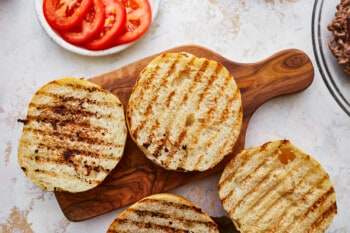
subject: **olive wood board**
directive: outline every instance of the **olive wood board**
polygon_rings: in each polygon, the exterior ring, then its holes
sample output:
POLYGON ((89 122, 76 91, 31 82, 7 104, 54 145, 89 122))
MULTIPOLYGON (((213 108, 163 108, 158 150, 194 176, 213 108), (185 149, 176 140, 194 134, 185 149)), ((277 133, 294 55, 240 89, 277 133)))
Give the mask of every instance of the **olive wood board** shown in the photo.
POLYGON ((158 55, 165 52, 188 52, 200 57, 205 57, 217 61, 226 67, 232 74, 241 92, 243 108, 243 122, 241 131, 232 153, 214 168, 204 172, 189 172, 189 173, 169 171, 155 165, 147 159, 128 135, 123 158, 102 184, 91 190, 79 193, 55 192, 56 198, 66 218, 72 221, 80 221, 92 218, 131 204, 148 195, 167 191, 182 185, 205 177, 221 171, 232 157, 244 148, 246 131, 250 119, 256 109, 271 98, 304 90, 312 83, 314 76, 314 68, 308 56, 303 51, 296 49, 289 49, 280 51, 263 60, 253 63, 240 63, 229 60, 209 49, 195 45, 184 45, 142 59, 102 75, 92 78, 88 80, 112 92, 127 106, 128 100, 134 85, 141 70, 154 58, 158 55))

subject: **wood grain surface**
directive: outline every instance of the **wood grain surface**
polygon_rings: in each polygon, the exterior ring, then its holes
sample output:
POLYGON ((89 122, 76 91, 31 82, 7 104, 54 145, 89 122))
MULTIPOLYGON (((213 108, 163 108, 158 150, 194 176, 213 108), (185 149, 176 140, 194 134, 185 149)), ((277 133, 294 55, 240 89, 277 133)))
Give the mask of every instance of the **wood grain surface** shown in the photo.
MULTIPOLYGON (((254 63, 248 63, 244 64, 231 61, 208 49, 194 45, 186 45, 168 50, 163 52, 188 52, 200 57, 204 57, 215 60, 225 66, 232 74, 241 90, 243 107, 243 123, 241 132, 233 152, 214 168, 205 172, 195 172, 187 173, 168 171, 155 165, 147 159, 132 140, 128 137, 124 155, 121 161, 101 185, 89 191, 78 193, 56 192, 56 198, 65 216, 72 221, 82 221, 108 212, 133 203, 144 197, 155 193, 164 192, 192 181, 200 179, 222 170, 228 161, 238 152, 244 148, 246 131, 250 118, 256 109, 271 98, 304 90, 312 83, 314 75, 313 65, 307 55, 302 51, 295 49, 291 49, 280 51, 261 61, 254 63)), ((117 95, 123 103, 126 106, 133 87, 140 72, 157 54, 156 54, 88 80, 99 85, 117 95)))

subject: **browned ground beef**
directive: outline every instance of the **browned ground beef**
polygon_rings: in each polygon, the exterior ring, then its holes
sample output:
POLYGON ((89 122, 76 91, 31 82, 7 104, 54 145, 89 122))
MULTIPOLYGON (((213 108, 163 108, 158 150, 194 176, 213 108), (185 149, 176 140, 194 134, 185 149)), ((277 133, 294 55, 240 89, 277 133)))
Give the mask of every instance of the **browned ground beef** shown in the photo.
POLYGON ((344 67, 344 72, 350 75, 350 0, 342 0, 337 6, 337 12, 335 13, 335 17, 332 22, 328 26, 328 30, 332 32, 332 36, 330 40, 328 45, 331 51, 338 61, 338 63, 344 67))

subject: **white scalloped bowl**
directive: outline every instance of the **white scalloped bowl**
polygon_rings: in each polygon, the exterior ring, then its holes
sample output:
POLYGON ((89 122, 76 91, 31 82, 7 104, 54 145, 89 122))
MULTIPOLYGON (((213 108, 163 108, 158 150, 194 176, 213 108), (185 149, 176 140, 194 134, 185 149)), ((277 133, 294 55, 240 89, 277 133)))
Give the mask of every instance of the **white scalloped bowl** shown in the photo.
MULTIPOLYGON (((117 53, 127 48, 131 45, 137 42, 138 40, 130 43, 116 46, 112 47, 108 49, 95 51, 90 50, 71 44, 63 39, 60 35, 55 32, 47 22, 43 14, 42 5, 43 0, 33 0, 37 17, 41 25, 50 38, 51 38, 58 44, 62 47, 74 53, 87 56, 102 56, 117 53)), ((157 14, 160 3, 160 0, 149 0, 152 10, 152 24, 157 14)))

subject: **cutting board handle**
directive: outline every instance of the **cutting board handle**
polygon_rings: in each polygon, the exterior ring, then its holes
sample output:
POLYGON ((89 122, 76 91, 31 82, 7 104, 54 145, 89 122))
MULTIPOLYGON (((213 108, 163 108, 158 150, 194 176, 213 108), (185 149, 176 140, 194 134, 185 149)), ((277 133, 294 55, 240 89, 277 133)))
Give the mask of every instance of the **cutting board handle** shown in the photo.
POLYGON ((312 63, 306 53, 297 49, 287 49, 276 53, 267 58, 256 63, 250 63, 244 64, 234 62, 227 60, 222 63, 228 68, 235 78, 238 85, 241 91, 244 108, 244 114, 249 116, 252 115, 257 108, 270 99, 276 97, 301 91, 307 88, 313 81, 314 75, 314 71, 312 63))

